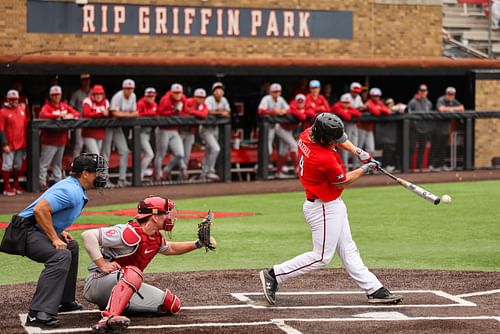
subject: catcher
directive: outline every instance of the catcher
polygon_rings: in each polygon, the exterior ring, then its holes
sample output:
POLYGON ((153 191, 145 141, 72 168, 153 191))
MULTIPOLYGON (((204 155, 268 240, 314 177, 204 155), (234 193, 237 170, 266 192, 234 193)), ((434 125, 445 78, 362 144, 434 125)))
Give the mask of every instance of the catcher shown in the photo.
POLYGON ((83 295, 90 302, 98 305, 102 312, 102 318, 92 326, 92 332, 118 332, 128 327, 130 321, 122 312, 155 315, 170 315, 178 313, 181 308, 181 300, 168 289, 164 291, 156 287, 143 283, 143 271, 158 252, 164 255, 179 255, 204 247, 208 250, 215 250, 216 244, 215 239, 210 237, 211 213, 198 225, 198 240, 182 242, 168 242, 159 231, 164 230, 170 233, 174 226, 173 214, 175 203, 171 200, 156 196, 150 196, 139 202, 135 219, 127 224, 120 224, 109 227, 89 230, 82 233, 83 243, 86 250, 93 262, 88 269, 90 274, 86 277, 83 295))

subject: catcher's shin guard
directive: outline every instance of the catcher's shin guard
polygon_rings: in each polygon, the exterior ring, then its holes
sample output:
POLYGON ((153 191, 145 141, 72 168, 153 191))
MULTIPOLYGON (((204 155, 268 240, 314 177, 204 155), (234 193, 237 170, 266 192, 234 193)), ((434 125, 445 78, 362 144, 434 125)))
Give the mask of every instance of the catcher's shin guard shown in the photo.
POLYGON ((162 305, 160 305, 160 311, 171 315, 175 314, 179 312, 181 308, 181 302, 179 298, 175 295, 168 289, 166 289, 162 305))
POLYGON ((142 271, 134 266, 126 266, 121 269, 121 273, 122 275, 118 283, 114 286, 106 308, 102 313, 103 316, 117 315, 121 315, 124 310, 129 302, 133 294, 139 290, 143 281, 142 271))

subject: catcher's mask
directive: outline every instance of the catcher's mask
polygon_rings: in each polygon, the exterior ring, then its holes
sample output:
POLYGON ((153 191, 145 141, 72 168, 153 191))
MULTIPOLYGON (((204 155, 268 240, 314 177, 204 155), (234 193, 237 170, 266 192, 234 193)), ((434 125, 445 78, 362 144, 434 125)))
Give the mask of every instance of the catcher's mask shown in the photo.
POLYGON ((175 220, 172 216, 173 212, 175 208, 175 204, 173 200, 151 195, 146 198, 138 203, 137 212, 135 219, 138 220, 145 218, 152 215, 167 215, 163 227, 164 231, 171 232, 174 226, 175 220))
POLYGON ((72 163, 71 168, 71 173, 82 173, 83 171, 94 172, 96 173, 96 177, 94 181, 94 188, 102 188, 106 185, 108 178, 108 165, 106 160, 101 156, 97 154, 87 153, 83 153, 75 158, 72 163))
POLYGON ((311 135, 316 142, 322 145, 327 146, 331 145, 335 143, 339 144, 343 143, 347 140, 347 136, 344 132, 344 125, 341 119, 337 116, 333 114, 329 113, 320 113, 316 118, 312 127, 311 135))

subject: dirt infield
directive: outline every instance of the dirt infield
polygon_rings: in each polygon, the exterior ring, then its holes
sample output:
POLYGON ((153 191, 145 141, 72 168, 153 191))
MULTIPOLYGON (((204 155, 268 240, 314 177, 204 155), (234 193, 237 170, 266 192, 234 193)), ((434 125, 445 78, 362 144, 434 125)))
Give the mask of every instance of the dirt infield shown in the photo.
MULTIPOLYGON (((213 196, 283 192, 304 190, 297 179, 290 180, 279 180, 244 182, 218 183, 194 184, 184 184, 164 186, 135 187, 116 189, 105 189, 102 193, 92 190, 88 192, 90 201, 86 207, 135 202, 149 195, 155 194, 169 197, 175 199, 191 198, 213 196)), ((463 171, 432 173, 417 173, 399 174, 398 176, 415 183, 458 182, 500 179, 500 168, 492 170, 463 171)), ((13 197, 0 196, 0 214, 9 214, 21 210, 40 195, 35 193, 26 193, 13 197)), ((353 186, 358 187, 385 185, 393 185, 393 181, 383 175, 371 175, 360 178, 353 186)))
MULTIPOLYGON (((144 281, 162 288, 168 287, 182 299, 183 309, 177 316, 155 317, 131 316, 132 323, 127 333, 227 333, 390 333, 500 333, 500 306, 499 273, 430 271, 373 270, 387 287, 402 294, 405 298, 403 304, 386 306, 369 305, 366 298, 342 269, 323 269, 288 282, 279 289, 276 306, 270 307, 263 298, 257 270, 214 271, 204 272, 147 274, 144 281)), ((33 327, 23 328, 21 322, 35 288, 34 284, 3 286, 0 315, 2 322, 1 333, 43 333, 33 327)), ((81 295, 83 281, 79 280, 77 300, 84 303, 86 310, 81 313, 60 314, 61 326, 59 334, 71 331, 88 332, 91 324, 99 319, 99 314, 93 305, 86 303, 81 295)))

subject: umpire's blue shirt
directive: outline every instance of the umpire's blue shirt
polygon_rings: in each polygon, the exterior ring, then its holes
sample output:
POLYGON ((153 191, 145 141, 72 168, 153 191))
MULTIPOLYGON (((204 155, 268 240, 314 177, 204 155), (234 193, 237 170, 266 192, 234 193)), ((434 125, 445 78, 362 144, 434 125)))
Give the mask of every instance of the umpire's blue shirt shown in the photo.
POLYGON ((49 204, 52 210, 52 220, 55 231, 59 234, 76 221, 88 200, 85 192, 78 179, 71 176, 55 184, 46 191, 36 200, 17 215, 26 218, 33 216, 33 210, 36 205, 41 199, 45 199, 49 204))

